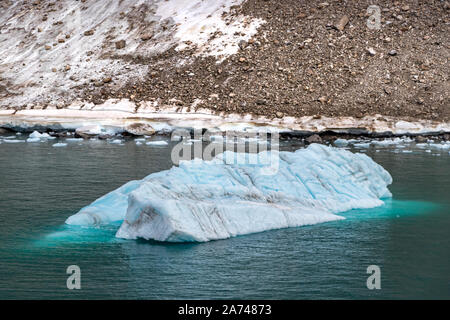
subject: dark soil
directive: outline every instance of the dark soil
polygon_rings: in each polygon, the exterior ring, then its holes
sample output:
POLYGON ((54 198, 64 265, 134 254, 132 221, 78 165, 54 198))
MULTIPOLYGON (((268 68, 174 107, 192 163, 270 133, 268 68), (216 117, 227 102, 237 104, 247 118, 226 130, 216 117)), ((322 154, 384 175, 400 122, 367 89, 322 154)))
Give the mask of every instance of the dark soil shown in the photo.
POLYGON ((446 120, 450 119, 449 88, 449 1, 378 1, 381 11, 381 30, 369 29, 366 24, 368 17, 366 11, 371 1, 329 1, 324 7, 320 1, 278 0, 249 0, 234 12, 262 18, 268 22, 259 29, 258 34, 248 43, 242 44, 241 52, 219 64, 212 58, 194 58, 191 63, 180 68, 174 67, 174 62, 181 54, 188 58, 192 52, 170 52, 145 62, 155 66, 143 83, 129 83, 113 94, 104 87, 99 90, 93 99, 100 101, 110 97, 129 98, 135 101, 159 99, 161 106, 175 97, 179 106, 189 106, 197 97, 205 102, 199 105, 220 112, 250 113, 272 117, 313 115, 362 117, 369 114, 425 119, 446 120), (345 15, 350 19, 342 32, 333 26, 345 15), (369 53, 369 47, 376 52, 372 57, 369 53))

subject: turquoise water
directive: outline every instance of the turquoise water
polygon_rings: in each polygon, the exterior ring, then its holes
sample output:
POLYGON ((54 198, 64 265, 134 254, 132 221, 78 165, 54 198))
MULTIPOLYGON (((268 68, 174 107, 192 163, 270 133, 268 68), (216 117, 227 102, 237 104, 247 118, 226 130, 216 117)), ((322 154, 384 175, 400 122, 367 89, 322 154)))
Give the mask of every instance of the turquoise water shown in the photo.
MULTIPOLYGON (((343 214, 347 219, 339 221, 303 227, 269 231, 225 240, 196 244, 171 244, 143 241, 129 241, 113 238, 118 225, 99 228, 72 227, 64 225, 65 219, 97 198, 127 182, 170 167, 170 147, 137 146, 131 141, 119 146, 102 141, 71 142, 66 148, 52 148, 53 142, 0 144, 0 269, 0 299, 120 299, 234 298, 289 299, 336 299, 429 298, 450 299, 450 199, 448 189, 450 185, 450 156, 447 151, 426 153, 423 149, 408 147, 411 153, 404 153, 396 147, 361 149, 354 152, 365 152, 389 171, 395 180, 390 189, 395 196, 382 207, 368 210, 355 210, 343 214), (81 290, 67 290, 66 285, 66 267, 74 264, 81 267, 81 290), (381 267, 381 290, 368 290, 366 286, 366 267, 374 264, 381 267)), ((283 150, 293 150, 301 146, 297 141, 282 143, 283 150)))

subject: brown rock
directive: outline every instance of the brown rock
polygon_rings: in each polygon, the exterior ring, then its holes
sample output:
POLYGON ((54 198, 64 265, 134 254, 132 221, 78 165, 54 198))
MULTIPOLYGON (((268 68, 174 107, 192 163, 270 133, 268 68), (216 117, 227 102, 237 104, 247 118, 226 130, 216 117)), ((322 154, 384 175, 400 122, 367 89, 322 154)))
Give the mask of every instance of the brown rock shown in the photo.
POLYGON ((94 34, 94 30, 88 30, 84 32, 84 36, 92 36, 94 34))
POLYGON ((322 103, 325 103, 327 100, 325 96, 322 96, 318 98, 318 101, 322 103))
POLYGON ((125 48, 126 44, 126 41, 124 40, 120 40, 115 43, 116 49, 121 49, 125 48))
POLYGON ((427 138, 423 136, 418 136, 415 138, 415 142, 418 143, 425 143, 427 142, 427 138))
POLYGON ((151 39, 153 36, 153 34, 146 34, 142 36, 141 35, 141 40, 143 41, 147 41, 151 39))
POLYGON ((150 125, 145 123, 134 123, 132 124, 127 126, 125 129, 127 132, 133 135, 141 136, 142 135, 152 135, 155 133, 155 129, 150 125))
POLYGON ((315 134, 311 136, 309 136, 306 140, 306 142, 311 143, 322 143, 322 139, 319 135, 315 134))
POLYGON ((344 30, 349 21, 349 19, 347 15, 344 15, 334 26, 337 30, 342 31, 344 30))

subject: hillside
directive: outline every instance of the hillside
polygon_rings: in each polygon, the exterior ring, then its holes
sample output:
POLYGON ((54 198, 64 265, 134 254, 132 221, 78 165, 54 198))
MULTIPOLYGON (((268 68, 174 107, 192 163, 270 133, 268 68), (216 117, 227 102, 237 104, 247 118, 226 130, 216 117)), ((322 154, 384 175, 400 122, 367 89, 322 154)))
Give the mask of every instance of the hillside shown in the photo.
POLYGON ((249 114, 268 118, 305 117, 351 117, 357 119, 374 115, 379 119, 428 120, 447 123, 450 117, 449 91, 449 1, 378 1, 381 15, 380 30, 367 27, 369 1, 227 0, 202 1, 176 0, 163 1, 127 0, 109 2, 100 0, 68 1, 7 1, 0 2, 0 108, 7 110, 56 109, 89 110, 125 101, 127 110, 133 112, 169 110, 186 113, 205 112, 215 114, 249 114))

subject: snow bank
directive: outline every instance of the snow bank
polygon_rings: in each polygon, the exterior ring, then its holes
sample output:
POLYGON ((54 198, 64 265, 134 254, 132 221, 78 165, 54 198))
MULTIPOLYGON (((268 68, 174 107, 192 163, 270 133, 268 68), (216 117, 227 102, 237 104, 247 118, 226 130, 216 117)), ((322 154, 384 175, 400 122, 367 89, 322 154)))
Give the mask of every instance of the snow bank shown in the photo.
POLYGON ((189 43, 197 48, 197 54, 225 57, 238 51, 238 41, 250 39, 256 32, 263 20, 230 13, 232 7, 241 4, 244 0, 132 0, 110 1, 97 0, 83 1, 60 0, 56 2, 16 0, 6 2, 1 6, 0 15, 0 75, 0 86, 4 85, 12 93, 0 99, 0 106, 46 104, 51 97, 50 108, 56 108, 58 104, 76 100, 80 94, 76 87, 88 84, 89 79, 100 81, 106 77, 112 77, 112 86, 119 87, 130 79, 142 80, 149 71, 147 63, 130 63, 120 57, 152 57, 175 47, 179 50, 185 49, 189 43), (116 48, 116 41, 125 41, 126 45, 120 49, 116 48))
POLYGON ((368 208, 378 206, 383 203, 380 198, 392 196, 386 186, 393 182, 389 173, 367 156, 362 154, 354 154, 345 150, 314 144, 307 148, 292 152, 263 152, 257 155, 239 154, 227 152, 210 161, 197 160, 181 162, 179 167, 153 174, 140 181, 132 181, 99 199, 67 219, 66 223, 74 225, 92 225, 124 220, 116 235, 120 238, 132 239, 141 238, 175 242, 186 241, 206 241, 226 238, 273 229, 306 225, 342 219, 337 213, 357 208, 368 208), (279 170, 272 175, 262 174, 264 164, 233 164, 227 160, 257 157, 263 158, 279 156, 279 170))

